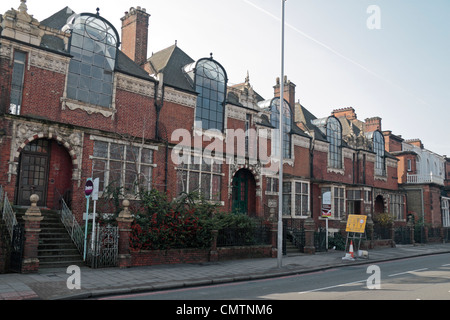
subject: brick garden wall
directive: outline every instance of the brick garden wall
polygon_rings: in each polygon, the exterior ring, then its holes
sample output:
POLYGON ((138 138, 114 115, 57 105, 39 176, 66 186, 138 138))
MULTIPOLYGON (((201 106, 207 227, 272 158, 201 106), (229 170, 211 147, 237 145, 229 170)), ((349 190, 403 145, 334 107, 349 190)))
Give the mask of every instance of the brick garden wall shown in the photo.
MULTIPOLYGON (((144 250, 131 252, 131 265, 135 267, 138 266, 147 266, 167 264, 177 264, 202 263, 211 261, 211 253, 210 249, 171 249, 169 250, 144 250)), ((217 248, 218 257, 217 261, 223 261, 237 259, 242 259, 272 257, 272 245, 266 245, 264 246, 252 246, 230 247, 225 247, 217 248)))

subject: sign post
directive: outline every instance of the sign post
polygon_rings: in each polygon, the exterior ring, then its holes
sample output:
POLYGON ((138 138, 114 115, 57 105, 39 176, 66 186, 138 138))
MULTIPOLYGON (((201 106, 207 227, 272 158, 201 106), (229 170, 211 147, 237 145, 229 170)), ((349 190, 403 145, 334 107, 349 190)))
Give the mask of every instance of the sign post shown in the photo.
POLYGON ((85 232, 84 247, 84 251, 83 260, 86 261, 87 241, 87 233, 89 216, 88 211, 89 213, 89 200, 93 192, 94 186, 92 179, 93 178, 88 178, 85 185, 86 208, 85 219, 85 232))
POLYGON ((325 218, 326 224, 326 250, 328 250, 328 217, 329 219, 332 215, 331 198, 331 191, 327 191, 327 192, 322 193, 322 205, 321 214, 322 218, 325 218))
POLYGON ((93 181, 93 185, 92 200, 94 201, 93 212, 93 217, 92 234, 91 245, 91 249, 94 250, 95 236, 95 229, 96 209, 96 203, 98 199, 99 185, 99 178, 95 178, 93 181))
MULTIPOLYGON (((347 220, 346 230, 347 234, 346 247, 344 248, 347 248, 348 241, 349 237, 352 239, 356 239, 355 234, 359 234, 359 236, 358 251, 359 251, 359 247, 361 243, 362 237, 365 232, 365 228, 367 219, 367 215, 361 215, 349 214, 347 220), (350 234, 353 233, 352 237, 350 234)), ((346 257, 342 258, 345 259, 346 257)))

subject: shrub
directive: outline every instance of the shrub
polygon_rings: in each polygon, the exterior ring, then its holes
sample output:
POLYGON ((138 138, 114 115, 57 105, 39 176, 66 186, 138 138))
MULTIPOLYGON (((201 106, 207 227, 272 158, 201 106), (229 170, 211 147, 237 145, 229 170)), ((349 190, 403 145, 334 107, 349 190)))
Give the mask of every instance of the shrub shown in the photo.
POLYGON ((200 248, 209 247, 211 242, 211 231, 214 226, 211 219, 216 211, 217 206, 209 203, 200 198, 199 194, 184 194, 181 197, 170 202, 166 195, 156 190, 152 190, 141 194, 141 207, 134 212, 135 217, 135 221, 132 226, 132 233, 130 239, 130 244, 133 249, 151 250, 164 250, 172 248, 200 248))

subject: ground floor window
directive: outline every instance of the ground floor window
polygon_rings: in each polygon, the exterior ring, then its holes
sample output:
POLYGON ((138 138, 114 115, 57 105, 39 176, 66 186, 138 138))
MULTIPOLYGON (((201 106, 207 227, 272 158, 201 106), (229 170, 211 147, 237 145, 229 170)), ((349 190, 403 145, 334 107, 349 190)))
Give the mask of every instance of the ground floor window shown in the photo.
POLYGON ((404 218, 403 211, 404 213, 404 199, 403 195, 394 194, 390 194, 390 212, 395 220, 403 220, 404 218))
POLYGON ((345 214, 345 188, 336 186, 325 186, 321 188, 322 215, 323 214, 327 213, 330 218, 341 219, 345 214))
POLYGON ((222 164, 209 158, 192 155, 189 162, 180 164, 177 170, 177 194, 181 194, 183 192, 198 192, 203 196, 205 200, 211 200, 220 201, 221 197, 222 171, 222 164))
POLYGON ((93 161, 92 177, 100 179, 99 189, 102 193, 107 188, 123 188, 125 193, 136 193, 139 187, 150 190, 152 186, 152 171, 155 166, 153 163, 153 156, 154 148, 151 146, 143 146, 131 144, 106 141, 94 141, 94 148, 92 157, 93 161))
POLYGON ((442 220, 443 226, 444 227, 450 227, 450 198, 442 198, 441 208, 442 216, 443 222, 442 220))
POLYGON ((292 217, 309 217, 309 203, 310 187, 308 181, 293 180, 291 181, 283 182, 283 215, 288 215, 292 217))
POLYGON ((363 196, 364 196, 363 192, 359 189, 349 189, 351 190, 347 190, 347 213, 350 214, 361 214, 362 212, 362 208, 363 196))

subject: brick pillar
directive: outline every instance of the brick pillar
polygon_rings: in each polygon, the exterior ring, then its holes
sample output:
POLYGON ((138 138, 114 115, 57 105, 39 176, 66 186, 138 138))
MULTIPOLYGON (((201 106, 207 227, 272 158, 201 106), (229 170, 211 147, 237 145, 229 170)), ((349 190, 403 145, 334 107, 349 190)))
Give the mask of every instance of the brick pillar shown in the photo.
POLYGON ((272 258, 273 258, 277 257, 278 247, 278 223, 275 221, 271 221, 271 231, 270 229, 271 236, 272 254, 272 258))
POLYGON ((212 239, 211 244, 209 261, 212 262, 217 262, 218 260, 217 242, 218 234, 218 230, 213 230, 211 231, 212 235, 212 239))
POLYGON ((305 220, 304 224, 305 232, 305 240, 304 253, 311 254, 315 254, 314 237, 315 227, 315 223, 313 218, 309 217, 305 220))
POLYGON ((414 232, 414 220, 412 215, 410 215, 409 214, 408 219, 406 226, 409 233, 411 244, 415 245, 414 232))
POLYGON ((40 223, 43 219, 40 209, 37 207, 37 203, 39 200, 39 195, 33 194, 30 198, 31 205, 26 212, 23 218, 25 222, 24 227, 24 248, 22 264, 22 273, 30 273, 37 272, 39 268, 38 250, 40 227, 40 223))
POLYGON ((392 242, 392 247, 396 247, 395 238, 395 225, 394 221, 392 221, 389 227, 390 229, 390 235, 392 242))
POLYGON ((118 255, 118 259, 119 267, 122 268, 131 267, 131 260, 130 245, 129 240, 131 232, 131 225, 134 220, 129 210, 129 206, 130 204, 128 200, 122 201, 123 209, 119 214, 118 218, 116 219, 118 223, 119 232, 118 255))

